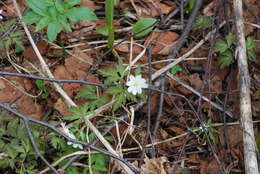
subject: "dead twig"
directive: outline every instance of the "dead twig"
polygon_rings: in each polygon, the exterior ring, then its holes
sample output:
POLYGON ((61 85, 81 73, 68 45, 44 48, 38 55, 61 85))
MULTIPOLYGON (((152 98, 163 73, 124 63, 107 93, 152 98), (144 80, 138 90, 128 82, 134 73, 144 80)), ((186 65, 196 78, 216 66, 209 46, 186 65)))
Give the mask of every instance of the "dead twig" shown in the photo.
POLYGON ((246 50, 245 37, 244 30, 242 0, 233 0, 234 7, 235 25, 236 27, 237 47, 236 47, 238 63, 239 72, 240 92, 240 110, 241 124, 243 132, 244 157, 245 171, 246 174, 259 174, 258 168, 257 155, 256 150, 257 152, 256 146, 252 118, 251 100, 250 93, 250 74, 249 76, 247 57, 246 50))

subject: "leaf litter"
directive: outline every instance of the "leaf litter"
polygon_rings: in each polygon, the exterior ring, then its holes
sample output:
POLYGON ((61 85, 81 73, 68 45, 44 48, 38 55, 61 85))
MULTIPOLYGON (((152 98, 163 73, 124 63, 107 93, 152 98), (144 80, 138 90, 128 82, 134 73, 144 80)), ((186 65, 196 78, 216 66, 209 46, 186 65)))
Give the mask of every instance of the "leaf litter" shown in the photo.
MULTIPOLYGON (((126 149, 124 157, 137 163, 143 174, 190 173, 219 173, 221 165, 230 170, 231 173, 238 172, 243 172, 242 140, 239 126, 216 127, 217 132, 215 136, 218 143, 212 145, 215 152, 213 152, 205 137, 191 131, 192 127, 200 126, 187 102, 181 97, 165 95, 160 127, 150 142, 146 142, 148 105, 147 104, 135 114, 134 123, 135 128, 133 137, 124 133, 127 129, 126 124, 119 125, 119 134, 128 136, 121 148, 126 149), (140 142, 143 148, 147 145, 150 152, 153 143, 160 143, 153 147, 157 153, 156 157, 152 157, 152 153, 147 153, 148 157, 142 157, 143 153, 139 150, 133 151, 127 149, 138 147, 140 142), (165 143, 160 142, 181 135, 181 137, 165 143), (214 157, 214 153, 216 154, 220 163, 214 157)), ((106 37, 101 36, 94 31, 105 25, 105 21, 101 20, 88 22, 84 21, 72 23, 73 32, 62 32, 55 43, 61 47, 59 48, 47 43, 42 36, 45 32, 41 31, 35 37, 40 53, 45 57, 56 79, 85 80, 91 82, 102 83, 104 79, 96 72, 101 68, 115 67, 117 61, 111 53, 104 56, 106 50, 106 37), (68 55, 64 50, 69 50, 73 55, 68 55)), ((231 109, 235 114, 235 118, 226 118, 228 123, 239 120, 238 96, 237 69, 235 65, 221 69, 217 63, 217 54, 212 54, 210 67, 207 60, 188 60, 179 64, 184 68, 174 75, 210 99, 218 103, 227 105, 227 109, 231 109), (190 71, 199 67, 204 71, 190 71), (226 101, 227 91, 228 96, 226 101)), ((38 96, 39 92, 34 84, 34 80, 17 77, 6 77, 6 79, 0 78, 0 103, 14 103, 18 112, 40 120, 44 117, 46 106, 51 107, 56 111, 52 114, 62 118, 67 116, 70 112, 63 99, 55 92, 50 83, 46 84, 51 97, 46 101, 38 96)), ((169 0, 142 1, 122 0, 117 9, 120 15, 115 17, 114 24, 117 29, 123 29, 138 18, 160 18, 168 15, 179 6, 169 0), (122 12, 125 8, 131 15, 127 16, 122 12)), ((165 55, 170 55, 172 47, 180 37, 181 31, 154 27, 156 28, 147 37, 133 40, 137 43, 146 47, 151 47, 151 61, 165 60, 165 55)), ((195 106, 199 108, 202 121, 206 123, 211 116, 214 123, 223 123, 223 113, 216 110, 206 102, 201 101, 193 92, 185 88, 174 80, 166 79, 165 91, 174 92, 184 96, 195 106)), ((115 39, 125 39, 129 43, 122 43, 114 48, 123 59, 124 64, 128 64, 130 56, 137 57, 144 49, 134 43, 131 49, 131 40, 128 32, 118 33, 115 39)), ((24 37, 25 50, 12 56, 21 56, 31 63, 33 67, 38 67, 38 73, 42 74, 35 54, 26 37, 24 37)), ((183 48, 179 51, 179 55, 183 55, 197 43, 209 29, 192 32, 183 48)), ((87 100, 75 99, 78 92, 84 87, 77 83, 60 84, 67 94, 82 106, 87 100)), ((250 62, 253 80, 252 87, 252 97, 259 88, 259 60, 260 56, 258 51, 256 62, 250 62)), ((98 16, 104 17, 104 6, 102 1, 82 0, 79 7, 87 7, 99 12, 98 16)), ((155 123, 159 108, 160 95, 152 91, 150 105, 152 122, 155 123)), ((0 4, 0 9, 4 10, 5 21, 16 15, 12 2, 8 0, 0 4)), ((191 55, 195 58, 208 57, 209 51, 212 47, 211 43, 206 43, 191 55)), ((259 3, 253 0, 244 1, 254 14, 258 15, 259 3)), ((253 114, 255 120, 259 119, 259 99, 254 98, 252 102, 253 114)), ((214 16, 214 7, 210 1, 210 4, 204 4, 203 14, 207 16, 214 16)), ((250 25, 246 25, 245 34, 257 38, 257 29, 250 25)), ((246 22, 260 24, 249 11, 245 11, 244 17, 246 22)), ((17 72, 9 63, 1 65, 1 71, 17 72)), ((117 113, 107 110, 101 115, 105 117, 111 117, 120 115, 124 109, 117 113)), ((142 65, 147 63, 148 55, 144 54, 135 65, 142 65)), ((154 71, 164 67, 168 63, 160 63, 151 66, 154 71)), ((18 1, 22 11, 26 8, 25 1, 18 1)), ((181 24, 178 15, 170 24, 181 24)), ((221 29, 217 35, 222 35, 222 39, 226 36, 221 29)), ((111 101, 111 96, 100 90, 99 95, 108 95, 111 101)), ((144 71, 145 77, 148 77, 147 66, 144 71)), ((15 61, 15 63, 23 66, 23 62, 15 61)), ((229 15, 233 14, 231 9, 227 9, 229 15)), ((34 31, 35 26, 29 26, 31 31, 34 31)), ((102 119, 95 118, 95 124, 102 119)), ((259 48, 260 43, 256 41, 256 47, 259 48)), ((259 127, 254 128, 259 135, 259 127)), ((126 103, 126 108, 133 103, 126 103)), ((112 162, 107 165, 115 166, 112 162)), ((220 19, 224 18, 220 13, 220 19)), ((116 131, 115 127, 112 132, 116 131)))

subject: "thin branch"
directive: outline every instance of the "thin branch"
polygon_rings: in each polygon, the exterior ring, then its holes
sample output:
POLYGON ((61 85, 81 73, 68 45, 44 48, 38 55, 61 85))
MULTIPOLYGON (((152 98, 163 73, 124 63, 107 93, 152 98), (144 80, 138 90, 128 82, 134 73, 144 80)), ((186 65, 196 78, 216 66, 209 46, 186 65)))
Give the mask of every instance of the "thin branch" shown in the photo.
POLYGON ((36 144, 30 128, 29 125, 29 120, 26 118, 23 119, 25 126, 26 130, 29 138, 34 149, 37 154, 44 162, 54 173, 59 174, 59 172, 45 159, 38 148, 36 144))
POLYGON ((233 2, 234 8, 234 12, 236 28, 237 44, 236 50, 238 54, 237 60, 238 60, 239 75, 240 89, 240 114, 242 126, 243 134, 244 155, 245 173, 248 174, 257 174, 259 173, 257 157, 257 150, 256 146, 253 126, 252 119, 251 99, 250 92, 250 74, 249 76, 246 48, 244 29, 243 11, 242 4, 242 0, 234 0, 233 2))
POLYGON ((180 49, 184 44, 187 40, 188 35, 190 32, 192 28, 192 26, 194 22, 199 11, 202 4, 203 0, 196 0, 196 3, 194 9, 193 9, 191 14, 186 25, 184 30, 180 38, 177 42, 171 49, 171 53, 167 58, 167 59, 174 58, 175 58, 178 53, 178 52, 180 49))
POLYGON ((112 85, 110 85, 104 84, 92 82, 90 82, 82 80, 75 80, 59 79, 43 77, 29 74, 16 73, 12 72, 10 72, 0 71, 0 75, 5 76, 12 76, 23 77, 39 80, 43 80, 52 82, 61 83, 77 83, 81 84, 90 85, 96 86, 104 88, 110 86, 112 85))

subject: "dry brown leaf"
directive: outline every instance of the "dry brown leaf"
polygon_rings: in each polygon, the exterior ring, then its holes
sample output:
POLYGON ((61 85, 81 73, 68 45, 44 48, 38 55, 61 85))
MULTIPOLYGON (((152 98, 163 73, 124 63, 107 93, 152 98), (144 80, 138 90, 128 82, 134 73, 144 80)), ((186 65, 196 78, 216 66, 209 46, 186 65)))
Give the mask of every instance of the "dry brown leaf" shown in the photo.
POLYGON ((81 0, 80 5, 80 7, 83 7, 92 9, 94 12, 97 8, 94 1, 90 0, 81 0))
POLYGON ((160 13, 163 14, 168 14, 168 13, 176 8, 176 5, 175 4, 171 6, 168 5, 163 3, 159 0, 156 0, 156 2, 155 0, 153 4, 150 0, 150 2, 147 2, 147 4, 151 12, 151 14, 154 18, 155 17, 160 15, 158 10, 160 9, 160 13))
POLYGON ((167 174, 167 172, 166 172, 164 164, 168 161, 166 157, 161 157, 159 158, 155 158, 151 159, 145 158, 144 160, 145 162, 146 163, 141 166, 141 174, 167 174))
MULTIPOLYGON (((23 52, 23 56, 27 59, 32 62, 34 62, 38 61, 38 58, 33 49, 32 46, 27 46, 23 52)), ((45 55, 46 52, 48 47, 48 43, 45 41, 39 41, 41 42, 37 43, 37 47, 39 50, 41 54, 41 55, 45 55)))
POLYGON ((201 90, 203 83, 201 79, 199 74, 195 73, 196 74, 192 74, 188 77, 190 77, 189 80, 192 87, 197 90, 201 90))
MULTIPOLYGON (((32 90, 33 86, 30 81, 30 80, 24 78, 18 77, 7 77, 7 78, 13 85, 4 80, 0 79, 0 84, 1 88, 0 93, 0 103, 9 103, 15 101, 13 104, 17 106, 17 111, 27 116, 29 116, 39 120, 42 118, 43 114, 43 107, 37 103, 35 99, 27 95, 26 95, 19 90, 20 89, 30 94, 32 94, 32 90), (13 84, 14 85, 16 86, 14 88, 13 84)), ((5 71, 12 71, 12 68, 5 68, 4 72, 5 71)))
POLYGON ((200 169, 200 174, 217 174, 221 173, 219 166, 217 162, 214 158, 212 160, 212 158, 204 161, 202 161, 202 162, 200 166, 201 166, 200 169))
POLYGON ((174 44, 174 43, 179 37, 179 35, 177 33, 169 31, 168 31, 161 33, 157 32, 153 32, 147 39, 145 43, 145 46, 147 46, 151 44, 155 45, 154 46, 152 50, 152 54, 156 55, 158 54, 167 55, 165 54, 169 53, 169 46, 174 44))
POLYGON ((56 102, 55 104, 54 102, 54 108, 58 111, 59 111, 60 114, 64 116, 69 115, 70 112, 69 112, 67 104, 64 102, 62 98, 59 98, 56 102))

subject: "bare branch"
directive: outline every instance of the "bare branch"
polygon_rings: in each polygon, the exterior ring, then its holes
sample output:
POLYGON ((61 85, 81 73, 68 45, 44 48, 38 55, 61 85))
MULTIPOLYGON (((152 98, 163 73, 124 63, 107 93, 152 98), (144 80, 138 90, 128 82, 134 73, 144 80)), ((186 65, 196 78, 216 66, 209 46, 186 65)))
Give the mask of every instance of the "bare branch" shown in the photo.
POLYGON ((237 56, 238 62, 239 73, 240 91, 240 114, 242 126, 243 134, 244 155, 245 173, 248 174, 257 174, 259 173, 258 169, 258 165, 256 151, 257 151, 256 146, 252 118, 251 100, 250 93, 250 77, 248 69, 248 64, 247 59, 245 39, 244 28, 243 12, 242 5, 242 0, 233 0, 234 9, 235 22, 237 33, 236 32, 237 40, 237 45, 236 50, 238 53, 238 58, 237 56))

